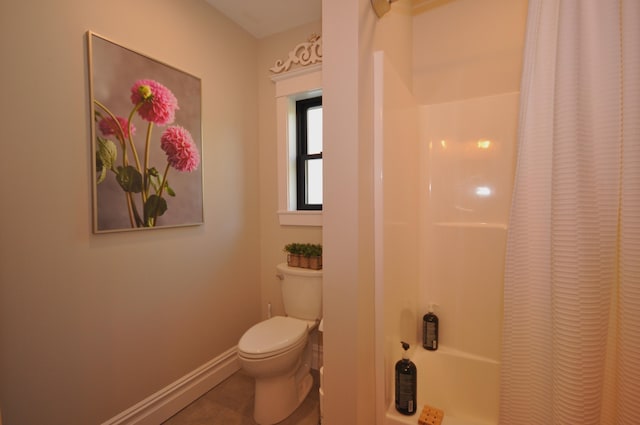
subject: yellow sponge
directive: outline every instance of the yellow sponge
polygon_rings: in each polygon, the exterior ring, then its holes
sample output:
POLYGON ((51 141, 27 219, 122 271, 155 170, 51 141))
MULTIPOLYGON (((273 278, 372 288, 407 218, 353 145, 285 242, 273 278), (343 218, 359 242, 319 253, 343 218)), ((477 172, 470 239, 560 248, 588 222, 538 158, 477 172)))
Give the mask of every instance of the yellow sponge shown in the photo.
POLYGON ((420 415, 418 422, 419 425, 441 425, 442 421, 444 417, 444 413, 443 410, 439 409, 426 405, 425 405, 420 415))

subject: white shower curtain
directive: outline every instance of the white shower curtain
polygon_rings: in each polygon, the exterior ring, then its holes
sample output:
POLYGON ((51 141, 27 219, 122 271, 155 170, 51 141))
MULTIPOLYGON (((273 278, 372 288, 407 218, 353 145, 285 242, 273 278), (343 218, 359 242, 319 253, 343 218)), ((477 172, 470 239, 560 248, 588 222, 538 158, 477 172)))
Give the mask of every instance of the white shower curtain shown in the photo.
POLYGON ((501 425, 554 424, 578 425, 599 424, 640 424, 640 0, 530 0, 522 80, 518 159, 514 194, 508 234, 505 279, 500 419, 501 425))

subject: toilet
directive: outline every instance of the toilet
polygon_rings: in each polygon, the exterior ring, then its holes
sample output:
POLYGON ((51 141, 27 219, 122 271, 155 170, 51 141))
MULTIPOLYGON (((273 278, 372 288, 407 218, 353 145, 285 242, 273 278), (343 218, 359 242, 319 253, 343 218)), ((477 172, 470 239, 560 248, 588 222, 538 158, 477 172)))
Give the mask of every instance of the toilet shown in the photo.
POLYGON ((271 425, 283 420, 293 413, 307 396, 313 384, 313 379, 310 373, 311 357, 311 348, 309 342, 309 333, 316 329, 322 315, 322 270, 289 267, 286 263, 276 265, 277 275, 281 280, 281 286, 285 316, 275 316, 256 324, 244 333, 238 344, 238 355, 240 366, 247 374, 255 379, 254 420, 261 425, 271 425))

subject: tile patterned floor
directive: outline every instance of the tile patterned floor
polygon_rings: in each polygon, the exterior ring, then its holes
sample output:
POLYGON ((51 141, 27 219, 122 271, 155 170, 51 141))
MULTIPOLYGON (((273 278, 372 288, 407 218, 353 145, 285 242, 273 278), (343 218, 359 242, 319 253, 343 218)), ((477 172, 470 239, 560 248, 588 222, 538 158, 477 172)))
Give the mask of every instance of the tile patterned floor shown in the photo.
MULTIPOLYGON (((229 378, 215 387, 178 413, 163 423, 163 425, 257 425, 253 419, 254 381, 242 371, 238 371, 229 378)), ((319 421, 318 375, 312 369, 314 380, 314 386, 311 390, 309 395, 301 405, 293 414, 277 425, 318 425, 319 421)))

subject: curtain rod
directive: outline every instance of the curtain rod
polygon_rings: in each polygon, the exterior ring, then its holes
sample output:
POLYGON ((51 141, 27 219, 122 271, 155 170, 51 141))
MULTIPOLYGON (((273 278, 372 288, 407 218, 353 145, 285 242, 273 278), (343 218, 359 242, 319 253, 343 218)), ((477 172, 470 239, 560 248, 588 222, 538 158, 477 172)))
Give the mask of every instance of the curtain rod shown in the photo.
POLYGON ((399 0, 371 0, 371 4, 377 16, 380 18, 389 11, 393 2, 397 1, 399 0))

